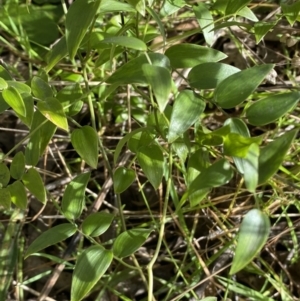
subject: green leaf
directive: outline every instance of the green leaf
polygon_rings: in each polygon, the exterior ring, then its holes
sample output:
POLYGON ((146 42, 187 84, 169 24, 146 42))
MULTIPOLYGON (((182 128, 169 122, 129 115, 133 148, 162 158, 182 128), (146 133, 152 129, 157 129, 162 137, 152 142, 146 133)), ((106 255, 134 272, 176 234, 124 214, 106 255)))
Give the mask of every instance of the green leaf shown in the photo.
MULTIPOLYGON (((202 149, 199 149, 191 155, 188 161, 187 172, 187 185, 189 188, 192 183, 202 171, 204 171, 209 167, 209 163, 208 152, 202 149)), ((189 195, 189 200, 191 207, 197 206, 205 197, 209 192, 210 192, 211 188, 203 188, 205 189, 200 189, 189 195)))
POLYGON ((75 220, 80 217, 85 205, 85 190, 89 181, 90 177, 90 172, 84 173, 79 175, 72 180, 68 185, 65 191, 62 199, 61 208, 64 215, 67 219, 75 220))
POLYGON ((264 213, 257 209, 252 209, 245 215, 241 224, 238 236, 238 241, 232 265, 229 274, 231 275, 235 274, 241 270, 251 262, 254 258, 261 250, 268 238, 270 231, 270 222, 268 216, 264 213))
POLYGON ((255 193, 256 188, 258 184, 258 180, 259 176, 258 171, 258 161, 260 152, 259 147, 256 143, 252 143, 248 149, 248 152, 246 156, 242 161, 243 165, 243 175, 245 182, 246 187, 249 192, 255 193))
POLYGON ((46 204, 46 192, 42 179, 40 175, 36 170, 35 168, 30 168, 27 172, 27 173, 23 175, 22 180, 22 181, 26 187, 38 200, 44 204, 45 202, 46 204))
POLYGON ((205 189, 209 188, 218 187, 228 183, 233 176, 233 171, 228 161, 224 159, 221 159, 202 171, 201 172, 195 179, 191 184, 188 190, 190 196, 191 195, 201 189, 205 189))
POLYGON ((81 0, 77 0, 73 2, 68 11, 66 17, 66 40, 68 52, 71 60, 73 60, 82 41, 97 12, 98 9, 101 2, 100 0, 91 1, 81 0))
POLYGON ((46 59, 48 64, 45 68, 45 71, 48 72, 56 65, 57 65, 60 60, 67 56, 68 52, 66 40, 66 37, 64 36, 51 48, 50 52, 47 53, 46 59))
POLYGON ((44 100, 49 97, 53 97, 53 92, 49 84, 40 77, 38 76, 34 76, 31 81, 31 87, 33 95, 37 98, 41 100, 44 100))
POLYGON ((252 1, 250 0, 228 0, 226 9, 225 14, 228 15, 236 14, 250 2, 252 1))
POLYGON ((300 9, 300 2, 298 1, 293 2, 295 3, 287 4, 283 2, 285 1, 281 1, 280 5, 282 10, 283 14, 286 18, 287 19, 291 26, 293 26, 299 15, 300 9))
POLYGON ((82 226, 82 230, 84 234, 89 236, 91 237, 95 237, 99 236, 108 230, 114 218, 114 215, 106 212, 96 212, 98 213, 93 213, 91 214, 83 221, 82 226))
POLYGON ((11 205, 11 197, 10 192, 8 188, 0 188, 0 206, 1 206, 5 209, 9 210, 11 205))
POLYGON ((25 210, 27 206, 27 195, 26 190, 23 184, 18 180, 12 184, 7 187, 10 193, 12 203, 13 203, 19 208, 25 210))
POLYGON ((5 81, 1 76, 0 79, 0 90, 6 89, 8 86, 7 81, 6 83, 6 79, 5 81))
POLYGON ((172 68, 176 69, 177 68, 190 68, 195 66, 201 63, 210 62, 216 62, 226 58, 228 56, 214 49, 198 45, 185 43, 186 44, 179 44, 172 46, 166 50, 165 54, 170 60, 172 68))
POLYGON ((88 126, 84 126, 79 129, 76 129, 72 132, 71 137, 71 141, 73 146, 76 151, 85 162, 93 168, 97 168, 98 160, 98 136, 96 132, 92 127, 88 126))
POLYGON ((152 87, 160 112, 163 112, 169 100, 169 96, 171 92, 172 88, 172 81, 170 73, 170 71, 164 67, 157 66, 146 64, 145 63, 142 67, 143 73, 149 84, 152 87))
POLYGON ((177 139, 181 135, 200 118, 200 114, 201 115, 205 108, 205 103, 201 97, 197 94, 190 90, 185 90, 180 92, 176 98, 173 108, 170 121, 168 137, 168 142, 170 143, 177 139))
POLYGON ((0 65, 0 77, 7 81, 8 80, 12 80, 12 78, 10 74, 6 68, 4 66, 0 65))
POLYGON ((197 6, 193 6, 193 10, 195 14, 197 20, 203 33, 206 43, 210 46, 213 44, 214 40, 214 21, 212 16, 206 4, 199 2, 197 6))
POLYGON ((100 279, 106 271, 112 262, 113 256, 112 251, 106 250, 101 246, 96 245, 89 248, 83 251, 79 256, 77 260, 73 274, 71 290, 71 301, 78 301, 82 300, 95 285, 100 279))
POLYGON ((100 6, 99 12, 102 14, 109 12, 122 12, 120 11, 129 12, 136 12, 135 8, 134 8, 130 5, 126 3, 123 3, 117 0, 102 0, 100 6))
POLYGON ((76 84, 69 85, 63 88, 57 93, 56 97, 62 105, 64 109, 64 112, 66 115, 73 116, 77 114, 81 111, 83 105, 83 101, 81 100, 83 96, 83 93, 81 88, 79 84, 75 83, 76 84))
POLYGON ((268 32, 270 32, 275 25, 276 25, 278 21, 268 22, 263 22, 261 21, 254 24, 254 30, 256 42, 257 44, 260 43, 260 42, 268 32))
MULTIPOLYGON (((238 15, 243 17, 254 22, 256 22, 258 23, 259 20, 252 11, 252 10, 245 6, 245 7, 240 10, 239 9, 238 15)), ((255 25, 257 23, 253 24, 255 25)))
POLYGON ((11 86, 4 90, 3 89, 2 95, 4 99, 15 112, 20 115, 25 117, 26 115, 26 108, 23 100, 21 95, 16 88, 15 88, 11 86))
POLYGON ((300 92, 288 92, 290 93, 278 94, 269 96, 254 103, 246 110, 246 116, 249 123, 256 126, 260 126, 265 125, 271 123, 275 121, 279 118, 284 115, 295 106, 298 102, 300 98, 300 92))
POLYGON ((145 175, 154 188, 154 190, 158 188, 162 181, 163 174, 164 160, 163 154, 159 146, 154 144, 149 146, 144 146, 139 149, 137 156, 138 161, 145 175))
POLYGON ((114 157, 114 164, 116 164, 123 147, 133 136, 140 132, 146 131, 149 129, 145 128, 139 128, 137 129, 136 129, 127 134, 119 141, 117 146, 115 150, 114 157))
MULTIPOLYGON (((145 76, 142 69, 142 65, 150 63, 144 53, 136 58, 131 60, 116 70, 106 81, 107 83, 112 84, 134 84, 132 83, 148 84, 148 81, 145 76)), ((168 58, 164 55, 159 53, 148 53, 147 57, 148 56, 153 66, 157 66, 164 67, 170 70, 170 62, 168 58)))
POLYGON ((293 141, 298 131, 299 130, 292 130, 281 136, 277 138, 273 141, 269 143, 265 147, 260 150, 259 163, 259 184, 265 183, 269 178, 275 174, 281 165, 285 157, 285 156, 289 149, 291 144, 293 141))
POLYGON ((16 153, 14 157, 10 166, 10 173, 12 178, 17 179, 21 179, 25 171, 25 158, 23 152, 19 151, 20 152, 16 153))
POLYGON ((69 223, 64 223, 66 224, 61 224, 43 232, 39 237, 35 239, 31 245, 28 248, 25 254, 25 258, 39 251, 52 245, 54 245, 70 237, 75 233, 77 228, 73 225, 69 223))
POLYGON ((10 172, 8 168, 4 163, 0 163, 0 188, 4 187, 9 183, 10 177, 10 172))
POLYGON ((30 133, 30 138, 25 150, 25 160, 26 164, 34 166, 37 164, 40 157, 48 145, 56 130, 56 126, 45 118, 40 112, 41 111, 36 110, 33 115, 33 118, 30 133), (37 131, 37 127, 39 128, 37 131))
POLYGON ((224 137, 224 154, 230 156, 240 157, 243 158, 247 156, 249 147, 254 143, 260 144, 263 138, 264 137, 246 137, 236 133, 230 133, 224 137))
POLYGON ((221 82, 231 75, 240 71, 241 70, 233 66, 221 63, 208 62, 204 63, 194 66, 191 70, 188 75, 188 80, 191 87, 201 90, 202 89, 213 89, 221 82))
POLYGON ((168 16, 176 12, 180 9, 186 6, 186 1, 182 0, 166 0, 163 5, 160 11, 160 14, 164 17, 168 16))
POLYGON ((16 114, 27 127, 30 128, 32 123, 34 111, 34 104, 33 97, 28 93, 22 93, 21 95, 24 102, 26 111, 26 115, 25 117, 21 115, 16 112, 16 114))
POLYGON ((41 101, 37 103, 37 107, 40 112, 50 121, 58 127, 66 131, 68 131, 68 124, 67 119, 62 106, 60 102, 55 98, 51 97, 45 99, 45 101, 41 101))
POLYGON ((116 239, 113 245, 113 254, 117 257, 121 258, 129 256, 132 254, 142 246, 150 235, 151 231, 150 229, 139 228, 135 228, 135 229, 128 230, 120 234, 116 239))
POLYGON ((143 16, 145 16, 145 0, 125 0, 130 4, 143 16))
POLYGON ((224 80, 217 86, 214 94, 214 98, 216 102, 223 108, 232 108, 240 104, 249 97, 268 74, 275 66, 272 64, 263 64, 235 73, 228 77, 224 80))
POLYGON ((25 93, 31 93, 31 88, 26 84, 21 82, 9 80, 7 80, 8 86, 11 87, 15 88, 20 94, 25 93))
POLYGON ((135 179, 135 174, 134 170, 123 167, 120 167, 115 170, 113 178, 114 186, 115 193, 121 193, 125 191, 133 182, 135 179))
POLYGON ((122 46, 130 49, 134 49, 140 51, 145 51, 147 50, 147 46, 143 41, 139 39, 134 37, 122 36, 116 36, 112 37, 109 37, 102 40, 101 43, 108 44, 119 46, 117 45, 122 46))

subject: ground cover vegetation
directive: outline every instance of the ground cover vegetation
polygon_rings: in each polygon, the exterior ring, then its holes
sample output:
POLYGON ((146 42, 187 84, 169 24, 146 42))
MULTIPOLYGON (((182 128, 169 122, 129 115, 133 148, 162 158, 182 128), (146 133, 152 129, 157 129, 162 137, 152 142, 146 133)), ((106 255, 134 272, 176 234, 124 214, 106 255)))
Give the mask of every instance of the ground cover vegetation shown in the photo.
POLYGON ((298 50, 300 1, 270 1, 220 0, 212 1, 168 0, 93 0, 60 1, 54 0, 3 0, 0 5, 0 138, 1 150, 0 173, 1 236, 0 263, 0 300, 149 300, 284 300, 300 299, 299 272, 299 107, 299 63, 298 50))

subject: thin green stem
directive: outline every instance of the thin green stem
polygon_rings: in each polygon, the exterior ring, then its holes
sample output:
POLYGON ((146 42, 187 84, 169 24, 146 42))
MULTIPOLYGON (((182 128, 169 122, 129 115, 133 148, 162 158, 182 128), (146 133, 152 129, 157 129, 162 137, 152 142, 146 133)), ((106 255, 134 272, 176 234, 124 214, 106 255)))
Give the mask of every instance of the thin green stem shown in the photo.
POLYGON ((152 301, 156 299, 154 298, 153 294, 153 286, 154 282, 153 273, 153 267, 159 255, 159 254, 163 240, 165 231, 165 225, 167 221, 167 215, 168 203, 170 191, 171 184, 172 170, 172 161, 173 163, 171 144, 169 147, 169 169, 167 183, 166 192, 164 200, 163 209, 161 219, 159 232, 158 239, 155 251, 153 256, 147 267, 148 273, 148 301, 152 301))

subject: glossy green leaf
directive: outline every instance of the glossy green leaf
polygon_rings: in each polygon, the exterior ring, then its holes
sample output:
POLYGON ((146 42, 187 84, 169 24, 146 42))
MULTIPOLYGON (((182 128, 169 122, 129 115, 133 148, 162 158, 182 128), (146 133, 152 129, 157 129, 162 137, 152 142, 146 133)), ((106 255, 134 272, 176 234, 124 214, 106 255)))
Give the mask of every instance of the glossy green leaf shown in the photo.
POLYGON ((60 102, 55 98, 51 97, 45 99, 45 101, 41 101, 37 103, 37 107, 40 112, 50 121, 58 127, 66 131, 68 131, 68 124, 67 119, 62 106, 60 102))
POLYGON ((0 90, 6 89, 8 86, 7 82, 6 81, 6 80, 1 77, 0 78, 0 90))
POLYGON ((233 171, 228 161, 224 159, 221 159, 202 171, 201 172, 193 181, 190 186, 188 190, 190 196, 191 195, 201 189, 205 189, 209 188, 218 187, 223 185, 229 182, 233 176, 233 171))
POLYGON ((78 301, 82 300, 95 285, 100 279, 106 271, 112 262, 113 256, 112 251, 106 250, 101 246, 97 245, 88 248, 81 253, 78 258, 75 267, 73 274, 72 280, 71 293, 71 301, 78 301))
POLYGON ((143 73, 148 82, 148 84, 152 87, 160 112, 163 112, 169 100, 169 96, 171 92, 172 86, 172 80, 171 78, 170 71, 164 67, 157 66, 146 64, 145 63, 142 67, 143 73))
POLYGON ((145 16, 145 0, 125 0, 130 4, 143 16, 145 16))
POLYGON ((38 76, 34 76, 31 81, 31 87, 33 95, 37 98, 41 100, 45 100, 46 98, 51 97, 53 96, 53 92, 49 84, 40 77, 38 76))
POLYGON ((11 198, 11 202, 15 204, 16 206, 17 207, 24 210, 27 208, 27 195, 26 190, 23 184, 18 180, 16 181, 7 187, 8 191, 9 190, 11 198))
POLYGON ((133 49, 141 51, 146 51, 147 49, 147 45, 141 40, 134 37, 122 36, 115 36, 113 37, 109 37, 102 40, 101 43, 108 44, 116 45, 117 46, 122 46, 131 49, 133 49))
POLYGON ((114 215, 106 212, 96 212, 98 213, 93 213, 91 214, 83 221, 82 226, 82 230, 84 234, 92 237, 96 237, 103 234, 103 233, 107 231, 111 224, 114 218, 114 215))
POLYGON ((246 156, 243 160, 242 162, 243 166, 243 178, 244 176, 245 185, 248 191, 255 193, 256 188, 258 184, 258 180, 259 176, 258 171, 258 161, 260 152, 258 144, 254 143, 248 148, 248 152, 246 156))
POLYGON ((25 258, 26 258, 34 253, 35 253, 52 245, 54 245, 70 237, 75 233, 77 228, 73 225, 69 223, 64 223, 66 224, 61 224, 53 227, 48 230, 44 231, 38 238, 36 238, 28 248, 25 254, 25 258))
MULTIPOLYGON (((206 170, 209 166, 209 161, 208 152, 203 149, 199 149, 191 155, 188 161, 187 176, 187 181, 188 187, 189 187, 201 172, 206 170)), ((189 200, 191 207, 197 206, 205 197, 209 192, 210 192, 211 188, 203 188, 205 189, 200 189, 196 191, 193 193, 189 194, 189 200)))
POLYGON ((263 138, 264 137, 246 137, 236 133, 230 133, 224 137, 224 155, 239 157, 243 158, 247 156, 249 147, 254 143, 259 144, 260 144, 263 138))
POLYGON ((251 95, 257 87, 269 73, 273 69, 274 65, 272 64, 264 64, 262 65, 255 66, 231 75, 217 85, 214 95, 215 101, 223 108, 232 108, 240 104, 247 99, 247 97, 251 95))
POLYGON ((9 183, 10 177, 10 172, 8 168, 4 163, 0 163, 0 188, 5 186, 9 183))
POLYGON ((139 149, 137 156, 138 161, 145 175, 154 188, 157 189, 161 183, 162 181, 163 174, 164 160, 163 154, 159 146, 154 144, 149 146, 144 146, 139 149))
POLYGON ((163 40, 164 44, 166 43, 166 35, 164 27, 164 24, 160 16, 154 9, 149 6, 147 7, 146 8, 147 11, 155 21, 157 24, 161 35, 163 40))
MULTIPOLYGON (((259 19, 256 16, 252 11, 251 9, 246 6, 245 7, 238 11, 237 15, 241 16, 245 18, 254 22, 256 22, 258 23, 259 19)), ((253 24, 255 25, 257 23, 253 24)))
POLYGON ((66 38, 64 35, 51 49, 50 52, 47 53, 46 59, 48 64, 45 68, 45 71, 48 72, 62 59, 68 55, 68 51, 67 47, 66 38))
MULTIPOLYGON (((147 57, 143 54, 136 58, 131 60, 116 70, 106 81, 107 83, 112 84, 118 83, 119 84, 133 84, 131 83, 149 84, 144 74, 142 69, 142 65, 149 64, 147 57)), ((164 67, 170 70, 170 62, 168 58, 164 55, 159 53, 147 53, 152 65, 157 66, 164 67)))
POLYGON ((0 207, 1 205, 4 209, 8 209, 8 211, 11 207, 11 197, 10 192, 8 188, 0 188, 0 207))
POLYGON ((63 195, 61 206, 62 211, 65 217, 72 220, 79 218, 85 205, 85 190, 89 181, 90 177, 90 172, 84 173, 77 176, 68 184, 66 189, 63 195))
POLYGON ((268 32, 270 32, 277 23, 277 21, 269 22, 263 22, 261 21, 254 24, 254 32, 257 45, 260 42, 268 32))
POLYGON ((31 93, 31 88, 26 84, 18 81, 8 80, 7 79, 8 86, 11 87, 15 88, 20 94, 25 93, 31 93))
POLYGON ((297 19, 299 15, 300 9, 300 2, 295 0, 293 4, 291 0, 290 2, 291 4, 288 3, 288 0, 286 4, 285 1, 281 1, 280 4, 283 14, 286 18, 291 26, 293 26, 297 19))
POLYGON ((129 4, 120 2, 121 1, 115 0, 102 0, 100 6, 99 12, 102 14, 102 13, 113 12, 122 12, 120 11, 129 12, 136 12, 135 8, 133 7, 129 4))
POLYGON ((4 90, 3 89, 2 95, 4 99, 15 112, 20 115, 25 116, 26 116, 26 108, 23 100, 21 95, 16 88, 15 88, 11 86, 4 90))
POLYGON ((287 152, 297 133, 297 130, 292 130, 277 138, 268 144, 260 150, 259 163, 259 185, 264 183, 277 172, 283 161, 287 152))
POLYGON ((12 80, 12 78, 10 74, 6 68, 4 66, 0 65, 0 77, 4 79, 5 80, 12 80))
POLYGON ((171 116, 170 125, 169 124, 168 142, 170 143, 177 139, 181 135, 193 125, 200 117, 205 108, 205 103, 203 99, 197 94, 190 90, 185 90, 181 92, 176 97, 171 116))
MULTIPOLYGON (((238 118, 230 118, 225 121, 224 126, 229 126, 231 134, 232 133, 236 133, 244 137, 250 137, 250 133, 248 128, 244 121, 238 118)), ((233 159, 238 170, 241 174, 244 174, 244 159, 240 157, 234 157, 233 155, 233 159)))
POLYGON ((250 133, 248 128, 244 121, 238 118, 229 118, 224 122, 224 126, 225 126, 229 125, 231 134, 232 133, 237 133, 241 135, 242 136, 246 137, 250 137, 250 133))
POLYGON ((279 118, 284 115, 294 107, 298 102, 300 98, 300 92, 290 92, 288 93, 271 95, 254 103, 249 107, 247 108, 246 113, 246 117, 251 125, 261 126, 275 121, 279 118))
POLYGON ((213 44, 214 40, 214 21, 212 16, 206 4, 204 3, 199 2, 196 6, 193 6, 193 10, 195 14, 197 20, 199 24, 205 39, 206 43, 210 46, 213 44))
POLYGON ((233 66, 221 63, 208 62, 204 63, 194 66, 191 70, 188 75, 188 80, 191 87, 201 90, 202 89, 213 89, 222 81, 231 75, 240 71, 241 70, 233 66))
POLYGON ((21 115, 16 112, 16 114, 25 125, 29 128, 31 128, 32 120, 33 120, 34 108, 34 101, 32 95, 28 93, 22 93, 21 95, 24 102, 25 107, 26 111, 26 116, 23 116, 21 115))
POLYGON ((98 9, 101 2, 100 0, 90 1, 82 0, 78 0, 73 2, 68 11, 66 17, 66 42, 69 55, 71 59, 74 59, 78 49, 84 37, 96 14, 98 9))
POLYGON ((267 240, 270 233, 270 222, 268 216, 264 213, 257 209, 252 209, 245 215, 241 224, 238 236, 238 241, 232 265, 229 274, 232 275, 238 272, 248 265, 261 250, 267 240))
POLYGON ((27 165, 35 166, 38 162, 40 157, 43 153, 48 145, 56 130, 56 126, 51 122, 46 119, 37 109, 33 115, 29 141, 27 144, 25 151, 25 161, 27 165), (37 127, 39 128, 37 131, 37 127))
POLYGON ((180 9, 186 6, 186 1, 182 0, 168 0, 164 1, 163 5, 160 11, 160 14, 164 17, 168 16, 176 12, 180 9))
POLYGON ((25 158, 23 152, 19 151, 20 152, 16 153, 14 157, 10 166, 10 173, 12 178, 17 179, 21 179, 22 175, 23 176, 25 169, 25 158))
POLYGON ((151 231, 150 229, 138 228, 133 228, 135 229, 128 230, 120 234, 116 239, 113 245, 113 254, 117 257, 121 258, 129 256, 132 254, 142 246, 150 235, 151 231))
POLYGON ((125 191, 133 182, 134 181, 136 176, 134 170, 123 167, 120 167, 115 170, 113 178, 114 186, 115 193, 121 193, 125 191))
POLYGON ((44 186, 43 181, 40 175, 36 170, 35 168, 31 168, 23 175, 22 180, 23 183, 26 187, 38 200, 44 204, 45 202, 46 204, 46 191, 44 186))
POLYGON ((114 154, 114 164, 116 164, 123 147, 124 147, 127 142, 134 136, 138 133, 145 131, 147 131, 147 128, 139 128, 137 129, 136 129, 127 134, 119 141, 114 154))
POLYGON ((194 44, 184 43, 186 44, 179 44, 169 47, 165 53, 165 54, 169 59, 171 63, 172 68, 176 69, 177 68, 190 68, 195 66, 201 63, 210 62, 216 62, 226 58, 228 56, 223 53, 214 49, 194 44))
POLYGON ((225 14, 227 15, 236 14, 249 3, 252 1, 250 0, 228 0, 227 3, 225 14))
POLYGON ((83 94, 81 87, 78 83, 74 83, 76 84, 69 85, 63 88, 57 93, 56 97, 62 105, 64 109, 64 113, 69 116, 73 116, 77 114, 81 111, 83 104, 82 98, 83 94))
POLYGON ((98 158, 98 136, 96 132, 92 127, 88 126, 84 126, 79 129, 76 129, 72 132, 71 136, 71 140, 72 144, 76 151, 85 162, 93 168, 97 168, 98 158))

